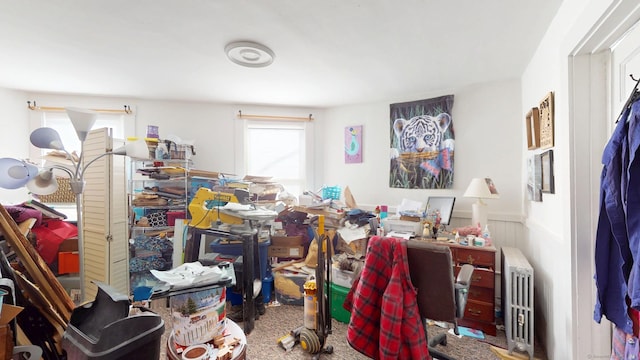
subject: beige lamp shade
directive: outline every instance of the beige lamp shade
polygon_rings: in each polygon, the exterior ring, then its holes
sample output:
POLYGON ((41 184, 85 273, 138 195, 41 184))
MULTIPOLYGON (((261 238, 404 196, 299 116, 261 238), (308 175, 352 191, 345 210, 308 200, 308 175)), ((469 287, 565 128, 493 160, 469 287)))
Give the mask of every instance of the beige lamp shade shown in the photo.
POLYGON ((482 201, 482 199, 499 199, 499 194, 493 182, 490 178, 473 178, 466 190, 463 196, 466 197, 476 198, 477 200, 472 206, 472 225, 479 225, 483 227, 488 224, 487 204, 482 201))
POLYGON ((463 196, 467 197, 491 199, 499 199, 499 194, 491 178, 473 178, 467 188, 463 196))

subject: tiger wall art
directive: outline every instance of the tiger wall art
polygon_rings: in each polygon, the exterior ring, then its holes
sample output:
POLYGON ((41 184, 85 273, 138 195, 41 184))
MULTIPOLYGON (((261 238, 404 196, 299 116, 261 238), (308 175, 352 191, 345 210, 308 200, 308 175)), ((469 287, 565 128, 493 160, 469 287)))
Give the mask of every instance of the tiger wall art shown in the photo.
POLYGON ((395 188, 420 189, 445 189, 453 187, 455 137, 452 118, 450 114, 453 103, 453 94, 437 98, 391 105, 390 128, 390 141, 391 145, 389 186, 395 188))

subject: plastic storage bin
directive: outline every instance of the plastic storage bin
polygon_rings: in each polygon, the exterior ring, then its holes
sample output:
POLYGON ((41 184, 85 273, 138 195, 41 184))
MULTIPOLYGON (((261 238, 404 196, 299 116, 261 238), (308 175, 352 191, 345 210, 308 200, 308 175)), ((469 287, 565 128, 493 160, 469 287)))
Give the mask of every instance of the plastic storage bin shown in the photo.
POLYGON ((140 315, 128 316, 130 303, 129 298, 121 294, 106 284, 98 283, 98 291, 95 301, 78 307, 73 310, 70 321, 63 335, 62 347, 66 352, 68 359, 90 359, 111 360, 124 359, 151 360, 159 359, 161 338, 164 331, 164 322, 160 316, 150 312, 144 312, 140 315))
MULTIPOLYGON (((213 241, 210 245, 211 252, 223 254, 227 255, 242 256, 243 254, 243 243, 230 243, 226 244, 213 241)), ((259 252, 259 266, 260 272, 259 276, 263 280, 266 275, 268 268, 268 248, 270 244, 269 240, 258 243, 259 252)), ((257 279, 259 274, 255 274, 257 279)), ((238 275, 236 279, 239 279, 238 275)))
POLYGON ((58 274, 62 275, 63 274, 75 273, 79 273, 79 254, 76 250, 75 252, 58 252, 58 274))
POLYGON ((323 200, 330 199, 335 200, 339 200, 341 195, 341 188, 338 186, 332 186, 330 187, 323 187, 322 190, 322 196, 323 200))
POLYGON ((331 314, 333 318, 343 323, 349 323, 350 319, 351 313, 344 309, 343 304, 350 289, 333 283, 331 285, 331 314))
POLYGON ((342 270, 335 266, 332 266, 332 282, 337 285, 350 289, 352 286, 355 279, 353 271, 342 270))

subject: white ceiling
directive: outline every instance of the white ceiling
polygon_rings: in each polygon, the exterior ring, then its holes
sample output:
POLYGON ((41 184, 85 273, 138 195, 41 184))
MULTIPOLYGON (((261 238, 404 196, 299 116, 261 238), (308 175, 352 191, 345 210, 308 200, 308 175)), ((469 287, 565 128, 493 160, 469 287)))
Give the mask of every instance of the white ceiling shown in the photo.
POLYGON ((0 87, 30 91, 176 100, 325 107, 392 99, 463 87, 471 84, 519 78, 562 0, 515 1, 511 0, 330 0, 318 1, 296 0, 109 0, 0 0, 0 87), (224 52, 225 44, 242 40, 258 41, 276 52, 273 64, 265 68, 245 68, 229 61, 224 52))

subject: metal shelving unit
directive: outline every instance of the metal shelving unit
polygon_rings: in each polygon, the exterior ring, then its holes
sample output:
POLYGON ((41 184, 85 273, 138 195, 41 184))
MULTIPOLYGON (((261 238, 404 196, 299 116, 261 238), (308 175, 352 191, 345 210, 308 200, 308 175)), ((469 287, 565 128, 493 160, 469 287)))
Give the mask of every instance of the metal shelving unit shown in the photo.
POLYGON ((130 164, 128 185, 129 203, 129 239, 130 249, 129 253, 130 285, 132 293, 139 286, 152 286, 155 281, 149 270, 168 270, 172 269, 173 243, 173 221, 177 218, 188 218, 189 177, 188 172, 192 165, 191 160, 177 159, 154 160, 144 159, 132 159, 130 164))

